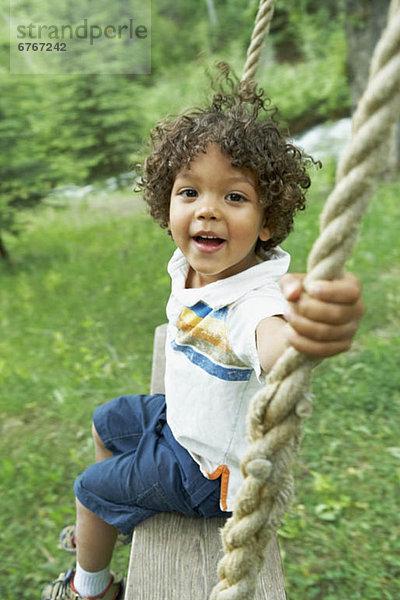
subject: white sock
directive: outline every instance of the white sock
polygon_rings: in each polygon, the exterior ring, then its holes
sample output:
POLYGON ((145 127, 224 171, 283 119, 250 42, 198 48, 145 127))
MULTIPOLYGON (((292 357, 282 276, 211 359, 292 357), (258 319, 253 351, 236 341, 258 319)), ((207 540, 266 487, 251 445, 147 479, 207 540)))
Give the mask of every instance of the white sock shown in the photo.
POLYGON ((102 593, 108 586, 111 580, 110 567, 109 567, 97 572, 87 572, 77 563, 73 583, 73 585, 79 595, 83 597, 96 596, 102 593))

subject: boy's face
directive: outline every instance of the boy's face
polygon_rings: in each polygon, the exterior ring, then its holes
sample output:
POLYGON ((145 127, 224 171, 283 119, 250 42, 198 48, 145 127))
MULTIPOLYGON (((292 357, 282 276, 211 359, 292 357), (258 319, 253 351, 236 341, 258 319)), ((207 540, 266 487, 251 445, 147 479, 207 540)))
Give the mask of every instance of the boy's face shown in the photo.
POLYGON ((258 202, 257 182, 255 174, 249 169, 233 167, 229 157, 223 154, 217 144, 209 144, 206 153, 201 153, 193 159, 190 165, 177 173, 171 193, 169 223, 173 239, 188 260, 190 266, 187 283, 187 287, 201 287, 207 284, 236 274, 257 264, 255 249, 258 238, 265 241, 272 237, 266 223, 263 209, 258 202))

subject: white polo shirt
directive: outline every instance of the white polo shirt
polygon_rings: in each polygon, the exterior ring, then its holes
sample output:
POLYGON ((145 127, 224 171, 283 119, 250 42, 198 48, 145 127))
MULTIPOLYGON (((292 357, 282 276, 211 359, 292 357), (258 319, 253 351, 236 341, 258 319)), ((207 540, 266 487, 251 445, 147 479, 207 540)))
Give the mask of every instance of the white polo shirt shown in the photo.
POLYGON ((289 254, 278 247, 267 253, 267 260, 249 269, 228 278, 217 281, 200 288, 185 288, 189 264, 178 248, 169 262, 168 269, 172 282, 171 294, 167 305, 168 329, 166 344, 166 371, 165 380, 167 420, 176 440, 188 450, 206 477, 212 479, 221 478, 221 510, 232 511, 234 498, 242 482, 240 464, 247 448, 246 433, 246 416, 251 398, 266 382, 260 366, 256 345, 255 330, 261 319, 284 313, 286 303, 278 284, 279 279, 287 272, 290 260, 289 254))

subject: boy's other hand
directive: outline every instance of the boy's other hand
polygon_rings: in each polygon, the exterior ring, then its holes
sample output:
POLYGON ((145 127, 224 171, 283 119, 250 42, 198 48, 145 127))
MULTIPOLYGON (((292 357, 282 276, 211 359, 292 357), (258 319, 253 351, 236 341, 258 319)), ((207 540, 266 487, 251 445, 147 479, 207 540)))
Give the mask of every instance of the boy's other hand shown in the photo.
POLYGON ((299 351, 305 354, 321 357, 329 357, 348 350, 358 327, 359 321, 364 311, 364 303, 361 296, 361 286, 358 279, 352 274, 345 274, 339 279, 331 281, 316 281, 309 285, 308 293, 303 290, 302 284, 305 274, 292 274, 285 275, 281 280, 280 285, 283 293, 289 304, 289 309, 284 315, 289 324, 288 341, 299 351))

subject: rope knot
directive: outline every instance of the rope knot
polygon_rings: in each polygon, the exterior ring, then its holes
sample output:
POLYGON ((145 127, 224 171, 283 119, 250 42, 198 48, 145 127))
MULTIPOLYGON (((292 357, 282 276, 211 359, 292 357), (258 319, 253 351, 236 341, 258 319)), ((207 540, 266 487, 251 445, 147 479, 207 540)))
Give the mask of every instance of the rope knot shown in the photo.
POLYGON ((312 412, 312 395, 309 393, 305 393, 302 398, 300 398, 295 407, 295 412, 298 417, 302 419, 306 418, 310 416, 312 412))
POLYGON ((257 458, 250 461, 246 466, 246 471, 248 475, 251 475, 261 482, 266 482, 270 477, 273 465, 268 459, 257 458))

